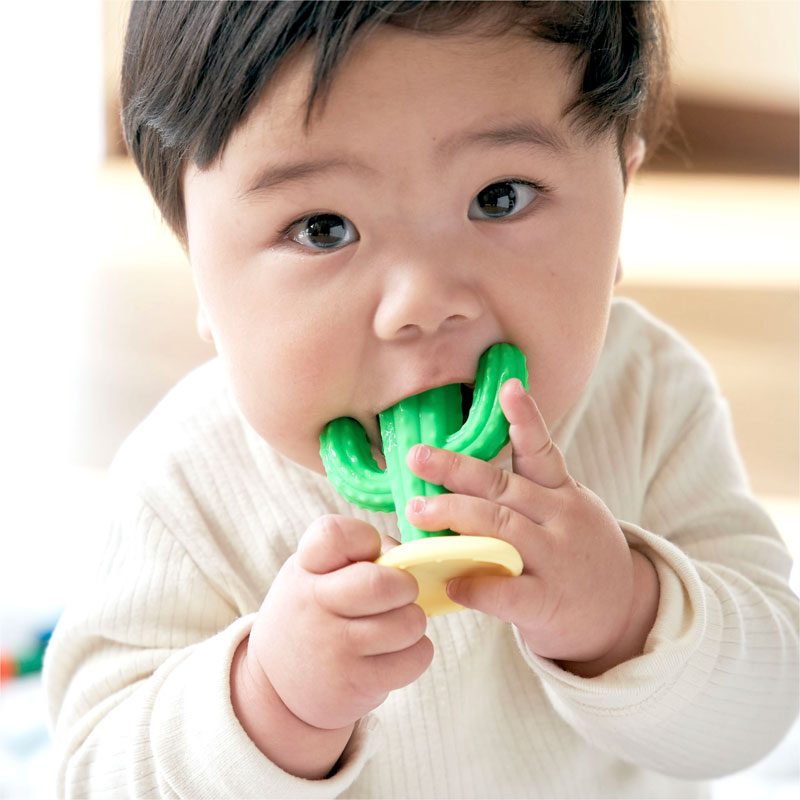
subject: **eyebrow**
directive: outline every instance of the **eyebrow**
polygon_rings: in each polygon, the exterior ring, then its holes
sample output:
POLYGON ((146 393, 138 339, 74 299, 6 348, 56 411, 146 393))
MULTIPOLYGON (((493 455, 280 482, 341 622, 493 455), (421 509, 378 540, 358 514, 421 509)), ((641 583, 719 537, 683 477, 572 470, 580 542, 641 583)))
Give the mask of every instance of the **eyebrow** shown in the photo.
POLYGON ((259 171, 238 196, 240 200, 246 199, 252 195, 266 192, 284 184, 318 177, 323 174, 338 171, 373 172, 371 168, 361 162, 350 159, 320 158, 300 161, 287 164, 269 165, 259 171))
MULTIPOLYGON (((531 119, 525 119, 500 126, 459 132, 440 141, 435 147, 439 158, 448 158, 458 151, 472 147, 497 145, 502 146, 514 146, 523 145, 539 149, 545 149, 557 154, 562 154, 570 148, 567 142, 556 130, 531 119)), ((375 170, 362 162, 352 159, 322 158, 299 161, 287 164, 269 165, 260 170, 237 197, 244 200, 255 194, 265 193, 283 184, 316 178, 323 174, 338 171, 351 171, 374 174, 375 170)))
POLYGON ((487 145, 498 145, 502 146, 521 145, 548 150, 556 154, 563 154, 570 148, 567 140, 556 130, 533 119, 522 119, 498 126, 461 132, 446 138, 437 144, 437 150, 441 155, 450 154, 464 148, 487 145))

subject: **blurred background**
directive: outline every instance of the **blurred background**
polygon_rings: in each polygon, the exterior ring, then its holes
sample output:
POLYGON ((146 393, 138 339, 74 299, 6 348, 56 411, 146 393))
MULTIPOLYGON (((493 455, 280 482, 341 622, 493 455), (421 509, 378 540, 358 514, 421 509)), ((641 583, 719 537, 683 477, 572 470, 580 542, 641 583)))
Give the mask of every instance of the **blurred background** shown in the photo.
MULTIPOLYGON (((4 9, 5 44, 0 53, 6 114, 2 133, 5 195, 0 313, 3 383, 0 399, 0 463, 4 519, 0 573, 0 640, 6 672, 28 672, 0 683, 0 798, 52 797, 52 757, 36 662, 43 640, 82 579, 99 531, 105 471, 119 444, 174 382, 214 353, 195 335, 193 286, 185 255, 166 230, 124 148, 120 131, 117 83, 127 5, 123 0, 8 4, 4 9)), ((735 429, 752 484, 795 554, 800 555, 799 383, 800 295, 800 194, 798 190, 798 96, 800 5, 786 0, 669 1, 680 129, 631 186, 622 250, 626 275, 617 292, 637 299, 684 334, 712 363, 731 408, 735 429)), ((793 798, 798 787, 798 731, 766 762, 715 784, 715 796, 729 798, 793 798)))

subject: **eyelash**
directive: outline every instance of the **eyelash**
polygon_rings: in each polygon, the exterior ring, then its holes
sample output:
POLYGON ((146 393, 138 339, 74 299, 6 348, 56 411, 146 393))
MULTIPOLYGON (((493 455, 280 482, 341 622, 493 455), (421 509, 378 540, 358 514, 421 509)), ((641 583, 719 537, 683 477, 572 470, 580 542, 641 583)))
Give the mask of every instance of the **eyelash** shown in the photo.
MULTIPOLYGON (((299 224, 316 216, 325 215, 337 216, 347 219, 336 212, 325 210, 316 210, 294 219, 278 231, 278 240, 281 244, 294 245, 304 250, 307 254, 316 255, 334 252, 341 248, 321 249, 307 248, 288 238, 290 231, 299 224)), ((549 187, 540 182, 535 182, 516 177, 508 177, 491 181, 483 186, 470 202, 470 207, 481 192, 496 184, 521 184, 534 190, 540 198, 548 195, 551 191, 549 187)), ((527 206, 517 213, 503 217, 478 219, 478 221, 501 223, 511 219, 527 217, 540 203, 535 198, 527 206)))
POLYGON ((538 197, 533 199, 528 205, 518 212, 502 217, 477 220, 500 223, 513 219, 523 218, 534 211, 536 206, 540 204, 542 198, 546 196, 550 193, 549 187, 542 183, 528 180, 516 177, 505 177, 490 182, 484 185, 482 189, 474 196, 470 204, 479 196, 479 194, 492 186, 499 184, 518 184, 529 187, 535 191, 538 197))

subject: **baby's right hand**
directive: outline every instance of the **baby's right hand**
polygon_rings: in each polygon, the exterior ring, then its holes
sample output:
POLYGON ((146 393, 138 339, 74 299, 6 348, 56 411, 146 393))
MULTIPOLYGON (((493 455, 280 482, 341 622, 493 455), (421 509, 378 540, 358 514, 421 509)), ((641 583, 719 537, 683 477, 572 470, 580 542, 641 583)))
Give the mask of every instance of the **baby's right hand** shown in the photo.
POLYGON ((251 631, 246 658, 256 660, 251 666, 261 670, 287 708, 301 720, 317 728, 332 729, 348 726, 382 703, 391 690, 405 686, 418 678, 431 663, 434 647, 425 634, 427 620, 421 608, 414 604, 419 590, 414 577, 400 570, 373 563, 380 553, 381 540, 377 531, 367 523, 351 518, 329 515, 316 520, 306 531, 295 554, 284 564, 268 593, 251 631))

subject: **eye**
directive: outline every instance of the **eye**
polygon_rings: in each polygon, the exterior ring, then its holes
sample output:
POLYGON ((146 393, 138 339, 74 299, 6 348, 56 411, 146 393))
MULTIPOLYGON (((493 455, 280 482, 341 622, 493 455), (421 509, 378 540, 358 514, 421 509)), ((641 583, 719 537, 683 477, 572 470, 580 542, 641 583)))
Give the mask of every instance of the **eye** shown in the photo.
POLYGON ((495 219, 513 216, 527 207, 540 193, 537 187, 533 184, 525 181, 514 180, 493 183, 481 190, 471 202, 468 212, 469 219, 495 219))
POLYGON ((283 232, 283 236, 309 249, 318 250, 329 250, 341 248, 359 239, 358 233, 352 223, 340 215, 328 213, 321 213, 307 216, 293 223, 283 232))

